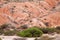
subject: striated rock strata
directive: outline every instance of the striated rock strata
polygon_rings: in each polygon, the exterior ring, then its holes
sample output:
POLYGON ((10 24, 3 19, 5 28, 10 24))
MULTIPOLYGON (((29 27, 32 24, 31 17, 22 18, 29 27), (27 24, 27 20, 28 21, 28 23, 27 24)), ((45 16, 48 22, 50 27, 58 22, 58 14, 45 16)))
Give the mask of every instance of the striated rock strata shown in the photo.
POLYGON ((13 25, 19 27, 17 26, 26 25, 30 27, 35 26, 37 26, 42 27, 40 26, 44 27, 48 27, 59 26, 60 24, 60 0, 0 0, 0 25, 7 23, 9 23, 13 25))

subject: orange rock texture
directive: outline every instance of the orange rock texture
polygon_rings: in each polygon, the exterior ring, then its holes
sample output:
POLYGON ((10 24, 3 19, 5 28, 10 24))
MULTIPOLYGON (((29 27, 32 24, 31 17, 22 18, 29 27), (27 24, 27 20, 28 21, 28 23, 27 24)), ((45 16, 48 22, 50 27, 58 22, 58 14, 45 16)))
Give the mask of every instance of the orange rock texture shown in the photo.
POLYGON ((7 23, 11 24, 18 27, 18 26, 25 25, 30 26, 28 27, 36 26, 43 27, 47 27, 60 26, 60 0, 0 0, 0 25, 7 23))

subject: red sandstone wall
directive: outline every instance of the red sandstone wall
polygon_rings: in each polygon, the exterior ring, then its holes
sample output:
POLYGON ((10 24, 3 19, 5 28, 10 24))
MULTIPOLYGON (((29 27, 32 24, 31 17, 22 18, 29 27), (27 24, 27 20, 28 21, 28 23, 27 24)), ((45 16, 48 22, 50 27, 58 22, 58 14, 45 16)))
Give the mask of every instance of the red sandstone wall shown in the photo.
POLYGON ((36 2, 38 3, 31 1, 33 2, 7 2, 3 0, 0 0, 0 24, 9 23, 13 24, 17 26, 19 25, 20 26, 26 24, 24 25, 33 26, 47 26, 47 25, 44 24, 48 22, 48 26, 54 26, 59 25, 60 25, 60 11, 58 9, 60 8, 60 4, 58 5, 58 4, 60 1, 60 0, 47 0, 36 2), (56 9, 59 5, 59 7, 56 11, 55 7, 56 9), (30 23, 30 21, 31 21, 31 22, 30 23))

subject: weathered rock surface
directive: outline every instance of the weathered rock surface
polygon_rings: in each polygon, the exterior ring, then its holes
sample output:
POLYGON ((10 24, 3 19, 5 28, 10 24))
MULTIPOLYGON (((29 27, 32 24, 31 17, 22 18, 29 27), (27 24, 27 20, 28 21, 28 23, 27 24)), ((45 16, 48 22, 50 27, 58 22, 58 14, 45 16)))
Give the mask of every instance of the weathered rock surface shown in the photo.
POLYGON ((38 27, 42 26, 44 27, 48 26, 46 27, 51 26, 56 26, 60 25, 60 0, 21 0, 23 1, 19 0, 0 0, 0 26, 1 24, 10 23, 17 26, 26 25, 30 26, 28 27, 35 26, 40 26, 38 27))

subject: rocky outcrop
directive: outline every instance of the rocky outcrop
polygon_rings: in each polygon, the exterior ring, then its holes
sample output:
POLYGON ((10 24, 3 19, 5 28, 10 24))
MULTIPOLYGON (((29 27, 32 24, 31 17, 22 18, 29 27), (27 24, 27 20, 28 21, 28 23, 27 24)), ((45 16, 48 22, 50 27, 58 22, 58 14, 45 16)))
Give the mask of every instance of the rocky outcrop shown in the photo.
POLYGON ((35 26, 37 26, 42 27, 40 26, 44 27, 47 27, 56 26, 60 25, 60 0, 21 0, 23 1, 19 0, 0 0, 0 26, 2 24, 9 23, 16 26, 27 25, 30 27, 35 26))

